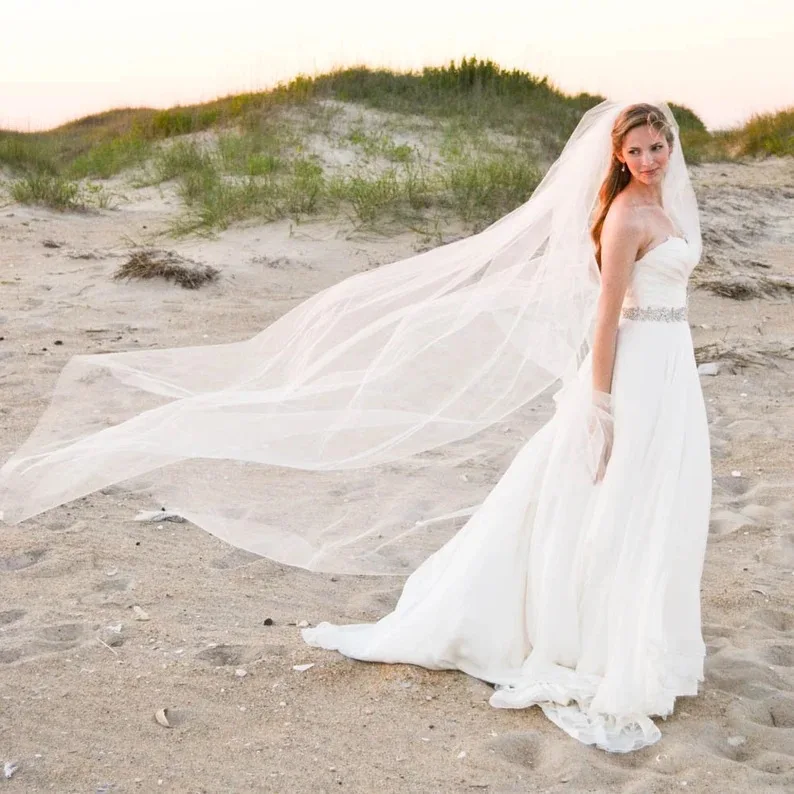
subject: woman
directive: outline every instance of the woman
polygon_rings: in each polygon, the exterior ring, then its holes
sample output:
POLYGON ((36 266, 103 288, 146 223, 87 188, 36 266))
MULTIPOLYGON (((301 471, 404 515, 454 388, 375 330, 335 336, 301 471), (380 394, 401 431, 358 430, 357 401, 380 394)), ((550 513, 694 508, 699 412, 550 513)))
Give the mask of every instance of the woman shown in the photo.
POLYGON ((412 571, 395 611, 373 626, 320 626, 303 633, 308 642, 361 659, 461 670, 498 685, 491 704, 518 709, 537 703, 551 719, 576 738, 611 751, 633 750, 660 738, 650 715, 670 713, 676 695, 696 693, 704 654, 699 621, 699 585, 712 489, 706 419, 686 316, 686 282, 702 251, 697 209, 670 108, 606 101, 587 112, 529 201, 477 235, 348 279, 309 299, 250 340, 229 345, 74 357, 61 375, 52 405, 29 440, 1 470, 0 501, 5 521, 16 521, 109 484, 131 478, 170 509, 240 547, 314 570, 381 573, 412 571), (530 429, 534 398, 559 381, 555 414, 528 441, 481 504, 478 497, 491 486, 480 465, 514 453, 515 443, 503 422, 508 416, 530 429))
POLYGON ((612 127, 613 163, 601 187, 593 234, 601 275, 593 348, 567 393, 558 394, 558 409, 551 422, 529 441, 465 528, 410 576, 395 611, 374 625, 336 627, 326 623, 302 632, 307 642, 363 660, 411 663, 434 669, 458 669, 498 686, 490 704, 504 709, 540 704, 547 716, 579 741, 622 753, 657 741, 660 733, 648 716, 670 714, 676 695, 694 695, 702 678, 704 647, 700 631, 699 586, 709 517, 711 477, 707 423, 686 316, 686 280, 696 261, 688 244, 662 206, 662 185, 675 137, 661 110, 641 103, 622 110, 612 127), (578 454, 589 446, 592 460, 578 454), (609 452, 614 417, 614 448, 609 452))

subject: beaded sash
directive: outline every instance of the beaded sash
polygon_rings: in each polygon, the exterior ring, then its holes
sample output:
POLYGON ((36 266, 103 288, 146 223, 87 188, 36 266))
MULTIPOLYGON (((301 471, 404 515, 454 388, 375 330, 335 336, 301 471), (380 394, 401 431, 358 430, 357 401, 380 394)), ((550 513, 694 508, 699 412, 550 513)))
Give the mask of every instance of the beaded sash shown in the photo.
POLYGON ((632 306, 622 308, 621 315, 624 318, 634 320, 659 321, 665 321, 670 322, 687 320, 687 306, 674 307, 670 306, 632 306))

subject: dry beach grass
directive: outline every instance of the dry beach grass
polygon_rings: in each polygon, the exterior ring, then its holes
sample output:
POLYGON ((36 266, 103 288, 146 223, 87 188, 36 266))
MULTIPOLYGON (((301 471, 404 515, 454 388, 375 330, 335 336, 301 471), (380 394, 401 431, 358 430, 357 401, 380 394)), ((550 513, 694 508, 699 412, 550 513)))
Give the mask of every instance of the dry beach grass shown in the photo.
POLYGON ((175 283, 187 289, 196 289, 203 285, 217 280, 220 271, 210 266, 191 263, 172 251, 159 251, 155 249, 145 249, 138 251, 134 251, 126 262, 120 265, 113 275, 113 279, 152 279, 161 278, 175 283))

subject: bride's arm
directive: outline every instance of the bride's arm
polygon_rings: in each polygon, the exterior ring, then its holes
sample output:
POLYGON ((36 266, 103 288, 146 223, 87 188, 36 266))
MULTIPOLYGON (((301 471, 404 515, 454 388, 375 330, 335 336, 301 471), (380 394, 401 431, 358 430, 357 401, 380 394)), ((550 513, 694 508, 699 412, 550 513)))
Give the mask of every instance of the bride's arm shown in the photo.
POLYGON ((631 274, 631 270, 643 238, 643 229, 629 209, 622 206, 612 205, 604 223, 601 236, 601 288, 597 305, 592 358, 592 384, 594 392, 610 393, 614 365, 618 323, 622 304, 631 274))

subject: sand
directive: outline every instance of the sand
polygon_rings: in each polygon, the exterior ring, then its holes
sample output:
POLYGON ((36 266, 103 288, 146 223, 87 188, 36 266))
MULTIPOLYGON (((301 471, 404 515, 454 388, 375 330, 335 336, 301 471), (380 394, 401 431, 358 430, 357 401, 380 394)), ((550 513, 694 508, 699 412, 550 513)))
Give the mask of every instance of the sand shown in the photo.
MULTIPOLYGON (((467 792, 785 792, 794 788, 794 441, 792 294, 785 286, 794 262, 794 160, 772 159, 752 164, 711 164, 690 168, 701 204, 705 251, 698 277, 707 282, 778 286, 745 301, 724 297, 704 288, 691 290, 690 320, 697 349, 714 342, 697 359, 721 363, 717 376, 702 376, 712 442, 714 477, 713 514, 702 589, 707 674, 698 697, 679 699, 657 745, 623 757, 581 746, 550 723, 539 710, 503 711, 488 706, 489 687, 460 673, 360 663, 303 645, 298 623, 373 621, 393 608, 402 580, 309 574, 236 550, 188 523, 134 523, 140 505, 120 488, 112 487, 0 532, 0 761, 19 764, 2 791, 135 792, 467 792), (168 728, 154 719, 159 709, 167 709, 168 728)), ((172 185, 133 191, 118 179, 109 183, 127 197, 115 210, 66 214, 12 204, 0 208, 0 458, 4 459, 26 438, 47 403, 57 375, 71 354, 232 341, 249 337, 302 299, 343 277, 414 252, 423 242, 410 233, 386 239, 351 232, 343 223, 239 225, 212 239, 162 240, 155 235, 180 208, 172 185), (118 282, 111 275, 136 245, 155 244, 222 271, 219 282, 193 292, 165 282, 118 282)))

